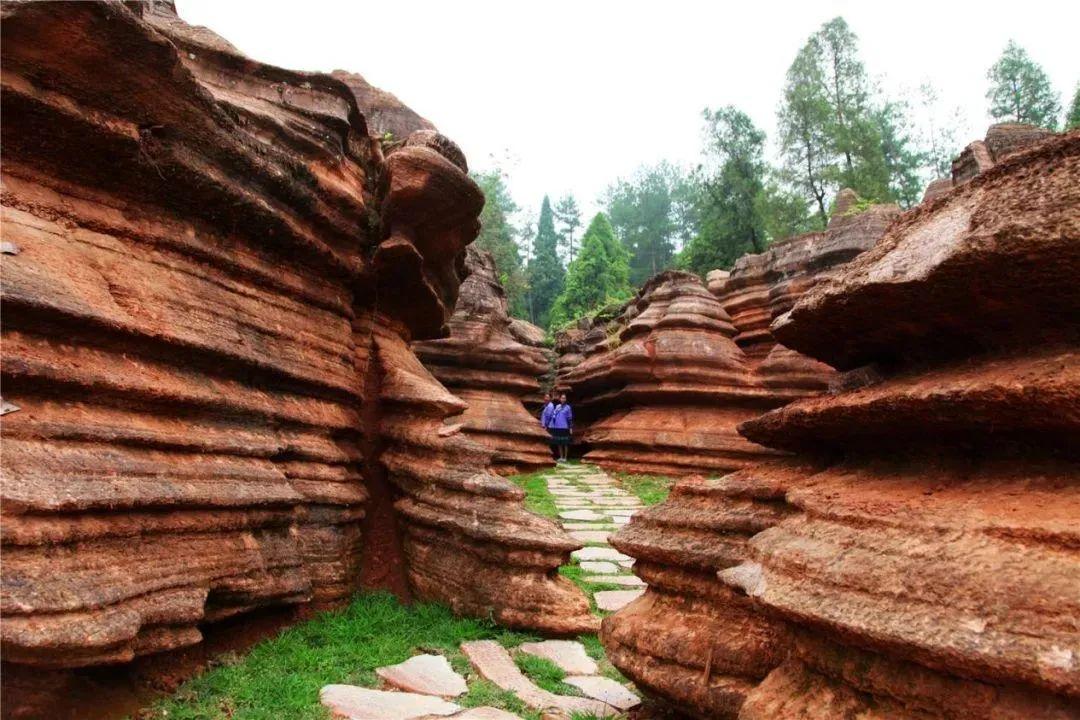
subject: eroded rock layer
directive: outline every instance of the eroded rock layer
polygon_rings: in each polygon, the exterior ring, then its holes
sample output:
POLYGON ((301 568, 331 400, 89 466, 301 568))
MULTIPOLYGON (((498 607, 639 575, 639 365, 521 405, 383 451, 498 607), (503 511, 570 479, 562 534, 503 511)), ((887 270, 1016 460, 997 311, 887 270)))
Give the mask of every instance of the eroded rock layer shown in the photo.
POLYGON ((511 325, 505 293, 499 282, 494 260, 489 253, 470 246, 467 253, 466 264, 469 274, 463 284, 455 311, 449 322, 450 334, 447 338, 414 343, 413 348, 424 364, 438 380, 468 405, 452 422, 460 422, 466 434, 492 451, 495 469, 502 474, 513 474, 552 464, 548 436, 535 417, 526 410, 522 400, 539 394, 539 378, 550 369, 549 359, 542 346, 543 332, 532 332, 519 321, 517 326, 511 325))
POLYGON ((793 403, 742 426, 752 440, 814 459, 814 469, 789 480, 785 496, 794 513, 750 539, 750 561, 720 573, 728 584, 746 593, 768 616, 786 620, 798 635, 792 656, 748 695, 740 718, 859 716, 889 718, 1074 718, 1080 716, 1080 478, 1075 438, 1080 436, 1080 289, 1080 133, 1073 132, 1015 154, 892 225, 880 244, 819 285, 773 326, 777 336, 791 347, 850 372, 869 362, 876 370, 861 375, 864 385, 793 403))
POLYGON ((727 472, 754 462, 768 452, 737 435, 735 425, 767 409, 826 390, 834 373, 830 367, 776 343, 768 327, 826 273, 873 246, 899 212, 895 206, 876 206, 857 214, 849 214, 850 191, 837 202, 837 212, 826 232, 803 235, 776 244, 763 253, 740 258, 731 272, 711 272, 707 291, 697 276, 669 271, 652 279, 630 303, 559 335, 559 384, 568 390, 583 422, 580 435, 589 448, 586 459, 614 469, 675 475, 727 472))
POLYGON ((583 359, 560 375, 559 384, 569 389, 571 400, 589 422, 581 437, 591 448, 584 459, 613 469, 679 475, 697 471, 717 471, 739 467, 761 458, 769 452, 744 440, 735 430, 737 424, 770 406, 769 391, 755 383, 746 356, 731 339, 735 332, 728 315, 695 274, 669 270, 652 278, 614 320, 594 323, 576 342, 583 359))
POLYGON ((167 4, 84 3, 5 4, 3 24, 3 332, 2 644, 4 661, 55 669, 115 663, 200 642, 200 626, 264 606, 339 603, 360 585, 365 511, 373 498, 363 478, 389 470, 404 527, 407 571, 419 596, 448 599, 423 579, 432 565, 415 550, 422 527, 431 527, 448 557, 468 566, 474 579, 495 572, 501 585, 475 583, 460 610, 498 615, 523 626, 549 626, 534 614, 564 602, 563 622, 570 625, 583 599, 549 576, 573 546, 558 530, 522 510, 519 493, 485 470, 486 455, 457 450, 458 428, 440 423, 462 405, 425 373, 422 391, 409 396, 391 369, 417 363, 406 342, 442 334, 457 297, 465 247, 476 235, 482 198, 454 144, 430 130, 415 133, 385 158, 347 86, 330 76, 292 72, 254 62, 205 29, 186 26, 167 4), (474 496, 467 518, 444 487, 456 484, 474 496))

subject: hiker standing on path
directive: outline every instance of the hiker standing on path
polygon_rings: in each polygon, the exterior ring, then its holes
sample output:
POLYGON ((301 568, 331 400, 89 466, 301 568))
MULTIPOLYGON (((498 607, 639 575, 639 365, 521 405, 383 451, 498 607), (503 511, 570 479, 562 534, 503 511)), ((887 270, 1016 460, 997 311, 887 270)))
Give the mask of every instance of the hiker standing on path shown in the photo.
POLYGON ((552 427, 552 421, 556 406, 552 399, 552 395, 549 391, 544 394, 544 406, 540 418, 541 425, 553 438, 549 445, 553 459, 559 460, 559 454, 554 439, 554 433, 552 427))
POLYGON ((559 397, 559 404, 555 406, 551 422, 551 430, 559 450, 559 457, 558 462, 565 462, 567 459, 569 446, 571 441, 573 422, 572 410, 565 393, 561 393, 559 397))

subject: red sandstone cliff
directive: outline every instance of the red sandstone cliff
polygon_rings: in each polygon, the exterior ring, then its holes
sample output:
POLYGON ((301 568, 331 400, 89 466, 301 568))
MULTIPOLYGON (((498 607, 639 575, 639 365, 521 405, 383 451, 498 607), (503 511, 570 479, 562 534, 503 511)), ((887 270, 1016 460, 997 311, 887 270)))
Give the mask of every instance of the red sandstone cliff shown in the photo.
POLYGON ((1074 133, 1001 160, 966 183, 904 215, 889 228, 879 244, 825 277, 771 327, 777 339, 799 352, 844 370, 830 393, 796 401, 739 427, 750 440, 799 457, 746 469, 715 480, 688 480, 676 486, 668 502, 638 515, 611 543, 640 560, 634 569, 651 584, 645 596, 604 622, 602 637, 617 665, 641 686, 699 717, 778 718, 1072 718, 1080 716, 1080 634, 1075 626, 1080 570, 1075 438, 1080 428, 1077 350, 1080 297, 1074 277, 1080 268, 1080 134, 1074 133))
POLYGON ((462 286, 456 309, 449 322, 450 334, 447 338, 414 343, 413 349, 436 378, 469 405, 453 422, 461 422, 464 433, 494 452, 494 468, 504 475, 527 471, 552 464, 547 434, 523 404, 523 399, 539 394, 539 378, 549 370, 548 353, 536 341, 536 335, 520 324, 512 326, 504 290, 499 282, 493 258, 489 253, 470 246, 465 262, 469 274, 462 286))
POLYGON ((251 60, 205 29, 189 27, 172 14, 170 4, 85 3, 5 4, 2 30, 4 313, 3 525, 2 657, 7 663, 58 668, 113 663, 198 643, 205 624, 263 607, 340 602, 366 581, 400 588, 405 576, 417 594, 516 625, 563 630, 591 625, 585 598, 552 573, 575 546, 555 525, 522 510, 522 492, 488 471, 490 456, 442 421, 463 406, 419 366, 406 343, 443 334, 458 295, 465 246, 475 238, 482 199, 455 145, 429 130, 416 133, 385 158, 347 86, 331 76, 288 71, 251 60), (449 567, 465 568, 476 582, 466 591, 431 579, 449 567))

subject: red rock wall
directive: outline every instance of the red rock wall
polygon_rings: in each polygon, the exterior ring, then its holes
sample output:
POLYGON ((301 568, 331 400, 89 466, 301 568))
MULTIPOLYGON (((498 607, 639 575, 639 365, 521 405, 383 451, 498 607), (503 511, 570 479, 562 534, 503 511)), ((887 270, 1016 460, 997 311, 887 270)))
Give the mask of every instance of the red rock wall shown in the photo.
POLYGON ((449 323, 450 334, 447 338, 414 343, 413 349, 436 378, 467 404, 463 412, 450 420, 461 423, 464 433, 492 451, 495 470, 506 475, 529 471, 552 464, 548 435, 522 402, 539 394, 539 378, 550 369, 549 357, 542 346, 543 332, 512 325, 505 296, 491 254, 470 246, 466 258, 468 276, 462 285, 458 303, 449 323))
POLYGON ((1080 132, 1001 161, 965 184, 899 218, 876 246, 824 278, 771 327, 779 342, 844 371, 829 394, 798 400, 739 427, 750 440, 799 457, 710 480, 677 485, 669 502, 638 515, 611 543, 639 557, 640 573, 654 585, 643 598, 605 621, 602 637, 625 674, 699 717, 778 718, 1072 718, 1080 716, 1080 635, 1074 623, 1080 591, 1078 464, 1072 439, 1080 428, 1080 375, 1077 362, 1080 248, 1080 132), (654 641, 665 624, 688 637, 677 652, 654 641), (733 612, 743 633, 728 633, 733 612), (675 581, 696 572, 694 584, 675 581))
POLYGON ((775 343, 768 326, 825 274, 873 245, 900 211, 894 206, 877 206, 859 214, 845 215, 844 194, 827 232, 803 235, 778 243, 761 254, 742 257, 730 273, 719 271, 710 274, 708 290, 694 274, 669 272, 652 279, 630 303, 560 335, 556 345, 559 358, 559 385, 568 390, 582 422, 579 436, 588 448, 585 459, 613 469, 681 476, 697 473, 721 473, 750 465, 770 453, 737 435, 735 426, 767 409, 826 390, 833 373, 829 367, 775 343))
POLYGON ((475 238, 482 197, 454 144, 430 131, 418 132, 384 158, 347 86, 332 77, 284 70, 251 61, 208 30, 186 26, 163 4, 86 3, 23 3, 3 9, 3 334, 2 643, 5 662, 58 669, 111 663, 198 643, 205 624, 263 607, 338 603, 360 586, 365 553, 394 561, 394 552, 365 546, 366 477, 389 476, 394 529, 406 558, 403 568, 417 594, 522 626, 549 626, 541 619, 556 605, 567 627, 586 611, 584 598, 551 573, 574 546, 556 527, 523 511, 520 491, 487 472, 487 455, 463 448, 458 428, 441 424, 462 405, 420 368, 407 342, 442 334, 456 300, 466 245, 475 238), (464 595, 424 580, 451 560, 501 584, 477 582, 464 595), (459 506, 471 497, 469 509, 483 508, 483 533, 467 523, 459 506), (438 539, 444 558, 423 557, 423 537, 438 539))

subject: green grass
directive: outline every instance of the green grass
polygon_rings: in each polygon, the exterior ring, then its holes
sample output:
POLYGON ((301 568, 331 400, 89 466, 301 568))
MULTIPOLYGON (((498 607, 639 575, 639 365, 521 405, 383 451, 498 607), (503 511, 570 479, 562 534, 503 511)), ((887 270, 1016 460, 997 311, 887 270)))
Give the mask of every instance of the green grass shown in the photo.
POLYGON ((658 504, 667 499, 671 486, 675 481, 671 478, 661 476, 645 475, 626 473, 614 473, 617 479, 625 489, 635 495, 647 506, 658 504))
POLYGON ((370 594, 357 597, 346 609, 321 614, 253 647, 245 657, 235 657, 184 684, 174 696, 161 700, 139 717, 156 720, 279 720, 325 720, 330 715, 318 702, 318 692, 325 684, 340 683, 377 687, 375 668, 400 662, 419 652, 436 652, 445 655, 455 669, 468 677, 470 692, 454 701, 467 708, 488 705, 508 710, 530 720, 539 720, 539 713, 527 709, 515 696, 475 676, 458 647, 463 641, 491 638, 510 648, 537 637, 508 631, 488 621, 455 617, 448 608, 434 604, 419 604, 406 608, 389 594, 370 594))
POLYGON ((525 507, 531 511, 550 518, 558 518, 559 511, 555 504, 555 496, 550 493, 546 479, 547 471, 539 471, 535 473, 513 476, 509 479, 521 487, 526 492, 525 507))

